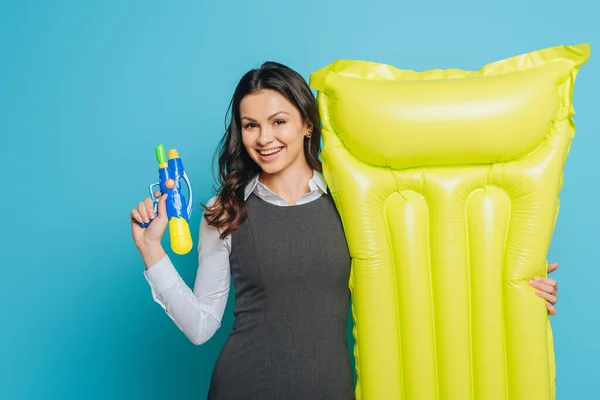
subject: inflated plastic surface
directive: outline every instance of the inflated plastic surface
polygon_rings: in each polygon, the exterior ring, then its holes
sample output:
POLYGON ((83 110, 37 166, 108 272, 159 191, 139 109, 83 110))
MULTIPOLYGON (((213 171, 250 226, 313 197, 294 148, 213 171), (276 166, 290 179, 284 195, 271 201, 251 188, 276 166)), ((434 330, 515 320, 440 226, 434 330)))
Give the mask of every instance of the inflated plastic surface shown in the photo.
POLYGON ((546 256, 558 211, 563 169, 574 133, 572 95, 576 73, 589 56, 589 45, 548 48, 492 63, 476 71, 452 70, 409 71, 366 61, 337 61, 311 75, 311 87, 318 89, 318 101, 323 122, 323 158, 325 175, 343 221, 352 258, 350 286, 353 296, 355 352, 358 379, 357 398, 362 400, 411 399, 423 400, 554 399, 555 367, 552 334, 544 300, 536 296, 527 282, 535 275, 546 275, 546 256))

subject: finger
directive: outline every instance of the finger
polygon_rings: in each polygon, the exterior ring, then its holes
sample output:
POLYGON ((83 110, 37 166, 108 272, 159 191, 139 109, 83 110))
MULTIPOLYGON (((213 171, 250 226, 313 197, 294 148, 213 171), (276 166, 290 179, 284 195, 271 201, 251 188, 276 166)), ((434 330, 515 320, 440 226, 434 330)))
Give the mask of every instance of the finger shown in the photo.
POLYGON ((557 311, 554 305, 550 304, 551 303, 546 302, 546 308, 548 309, 548 313, 551 315, 557 315, 557 311))
POLYGON ((534 281, 530 281, 530 285, 533 287, 543 291, 551 294, 554 295, 556 294, 556 291, 554 287, 543 283, 539 281, 533 280, 534 281))
POLYGON ((138 203, 138 211, 141 216, 143 220, 143 222, 148 223, 149 221, 149 219, 145 204, 143 201, 138 203))
POLYGON ((155 191, 154 193, 154 197, 157 198, 158 198, 162 195, 161 191, 155 191))
POLYGON ((168 195, 165 193, 160 199, 158 205, 158 211, 159 217, 164 218, 162 217, 166 218, 167 217, 166 206, 166 199, 168 195))
POLYGON ((148 198, 147 197, 144 201, 149 218, 152 220, 156 217, 154 210, 154 207, 152 199, 148 198))
POLYGON ((131 218, 141 224, 143 221, 141 216, 138 211, 139 210, 133 209, 132 208, 130 215, 131 213, 131 218))
POLYGON ((556 289, 557 289, 557 281, 551 278, 539 277, 534 278, 534 280, 536 280, 544 284, 551 286, 556 289))
POLYGON ((548 267, 547 272, 550 273, 551 273, 557 270, 559 266, 559 264, 557 263, 551 263, 553 264, 548 264, 548 267))
POLYGON ((540 290, 536 290, 535 293, 538 296, 545 299, 546 300, 550 303, 553 304, 555 304, 557 300, 557 296, 556 296, 540 290))

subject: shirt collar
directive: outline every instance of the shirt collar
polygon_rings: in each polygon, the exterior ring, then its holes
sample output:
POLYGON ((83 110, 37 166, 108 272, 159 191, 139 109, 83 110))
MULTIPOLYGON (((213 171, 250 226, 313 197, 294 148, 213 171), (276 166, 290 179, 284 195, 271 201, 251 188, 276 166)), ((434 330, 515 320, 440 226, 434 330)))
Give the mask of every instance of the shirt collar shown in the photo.
MULTIPOLYGON (((320 190, 326 194, 327 192, 327 185, 325 180, 323 174, 313 169, 313 177, 309 181, 309 187, 311 191, 320 190)), ((246 185, 244 195, 244 201, 256 190, 259 185, 268 190, 259 180, 259 175, 257 175, 246 185)))

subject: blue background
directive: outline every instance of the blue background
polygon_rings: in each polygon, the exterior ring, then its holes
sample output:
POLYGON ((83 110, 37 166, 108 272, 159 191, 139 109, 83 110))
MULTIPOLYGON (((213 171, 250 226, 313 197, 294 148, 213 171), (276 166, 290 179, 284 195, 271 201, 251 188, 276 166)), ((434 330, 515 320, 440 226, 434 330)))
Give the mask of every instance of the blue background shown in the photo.
MULTIPOLYGON (((454 68, 478 69, 482 64, 545 47, 590 42, 593 52, 600 39, 597 5, 590 1, 469 2, 333 1, 102 1, 13 1, 0 4, 0 161, 3 185, 2 205, 0 301, 3 308, 0 333, 0 399, 175 399, 204 398, 214 362, 232 324, 231 301, 222 330, 205 346, 193 346, 152 300, 141 260, 130 238, 129 211, 146 193, 147 185, 157 179, 154 146, 178 147, 194 186, 196 207, 191 223, 195 242, 200 216, 198 204, 212 196, 211 157, 224 129, 225 111, 236 83, 243 73, 269 59, 285 63, 305 76, 340 57, 386 62, 407 69, 454 68)), ((599 173, 598 156, 600 149, 597 97, 600 87, 600 73, 594 54, 578 76, 574 100, 578 130, 565 171, 562 207, 548 259, 560 261, 561 267, 554 275, 560 282, 559 316, 552 318, 556 342, 558 399, 584 399, 597 392, 600 326, 596 302, 600 286, 597 274, 599 173)), ((196 254, 173 258, 184 279, 191 285, 195 276, 196 254)))

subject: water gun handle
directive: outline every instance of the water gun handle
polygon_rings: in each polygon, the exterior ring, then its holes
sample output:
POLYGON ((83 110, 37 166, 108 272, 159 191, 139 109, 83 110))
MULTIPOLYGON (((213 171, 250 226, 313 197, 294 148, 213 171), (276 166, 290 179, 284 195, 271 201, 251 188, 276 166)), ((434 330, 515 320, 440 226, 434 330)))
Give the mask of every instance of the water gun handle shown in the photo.
MULTIPOLYGON (((159 215, 158 214, 158 200, 154 195, 153 187, 158 186, 160 187, 160 182, 156 182, 150 185, 149 186, 149 191, 150 195, 153 200, 153 211, 155 216, 159 215)), ((149 226, 152 221, 151 219, 148 223, 144 223, 144 222, 140 223, 140 227, 145 227, 149 226)))

